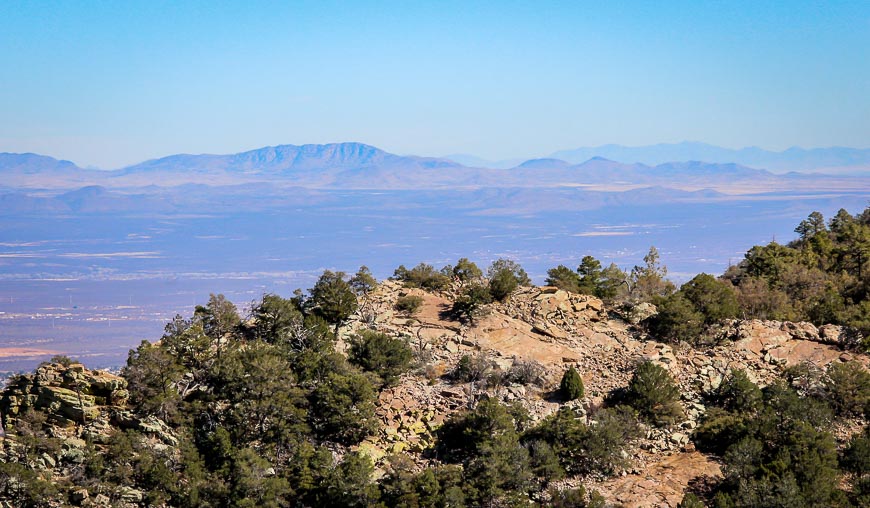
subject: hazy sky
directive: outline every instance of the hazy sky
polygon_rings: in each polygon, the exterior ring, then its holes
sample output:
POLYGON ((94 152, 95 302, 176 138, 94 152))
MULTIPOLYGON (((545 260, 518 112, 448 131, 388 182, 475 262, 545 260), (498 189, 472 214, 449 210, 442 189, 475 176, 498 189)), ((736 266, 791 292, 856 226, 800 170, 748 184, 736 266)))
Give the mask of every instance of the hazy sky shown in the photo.
POLYGON ((870 1, 828 1, 542 2, 333 2, 320 0, 309 2, 164 2, 6 1, 0 2, 0 151, 34 151, 108 169, 171 153, 229 153, 266 145, 361 141, 398 153, 437 155, 465 152, 491 158, 544 155, 559 149, 610 143, 633 145, 695 140, 733 147, 755 145, 779 150, 793 145, 870 147, 870 1))

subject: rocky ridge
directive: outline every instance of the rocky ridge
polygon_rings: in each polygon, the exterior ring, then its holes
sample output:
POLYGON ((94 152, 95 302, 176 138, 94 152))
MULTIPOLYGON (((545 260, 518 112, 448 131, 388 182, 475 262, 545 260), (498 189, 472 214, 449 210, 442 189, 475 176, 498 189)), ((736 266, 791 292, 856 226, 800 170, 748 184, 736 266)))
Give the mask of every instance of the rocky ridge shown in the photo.
POLYGON ((494 369, 506 373, 517 363, 530 362, 540 367, 539 382, 525 385, 508 381, 486 392, 506 402, 522 402, 535 422, 557 411, 561 404, 553 394, 564 371, 573 365, 581 374, 588 395, 578 406, 592 410, 602 405, 609 393, 628 384, 635 366, 644 359, 653 361, 668 369, 680 386, 686 419, 669 429, 650 428, 630 455, 633 466, 614 479, 583 478, 585 486, 597 489, 610 501, 630 507, 677 506, 689 483, 722 476, 718 461, 696 451, 689 438, 706 411, 706 402, 733 369, 744 369, 752 380, 763 386, 772 382, 785 368, 806 362, 822 370, 832 362, 856 361, 867 367, 868 357, 849 350, 856 337, 848 330, 831 324, 818 328, 809 323, 750 320, 733 320, 720 325, 715 347, 700 349, 658 342, 631 323, 655 310, 647 304, 627 315, 610 310, 596 297, 574 294, 551 287, 519 288, 507 302, 491 304, 486 314, 469 325, 449 318, 450 298, 386 281, 370 297, 364 312, 341 330, 345 336, 365 326, 408 338, 420 358, 421 367, 381 394, 379 413, 384 429, 359 447, 378 462, 391 453, 409 454, 424 463, 421 453, 433 442, 433 431, 453 412, 472 405, 481 390, 474 383, 454 384, 445 378, 464 355, 479 355, 491 361, 494 369), (392 310, 397 297, 412 294, 424 299, 420 310, 410 317, 392 310))
MULTIPOLYGON (((821 369, 834 362, 856 361, 867 367, 868 358, 849 349, 856 339, 847 329, 830 325, 818 328, 811 324, 754 320, 725 322, 718 330, 718 346, 702 349, 658 342, 632 323, 639 315, 655 311, 648 306, 627 316, 606 307, 600 299, 547 287, 519 288, 507 302, 491 304, 472 324, 452 318, 450 295, 405 288, 395 281, 385 281, 363 301, 360 311, 340 330, 339 349, 346 346, 347 337, 363 328, 374 328, 408 340, 418 361, 414 370, 380 393, 377 414, 381 421, 380 431, 357 447, 382 468, 390 454, 406 455, 422 466, 432 461, 426 452, 434 442, 434 432, 454 413, 471 406, 484 394, 524 405, 534 422, 556 412, 564 403, 553 395, 565 370, 573 365, 581 374, 586 390, 586 399, 570 402, 590 421, 611 392, 627 385, 638 362, 649 359, 668 369, 680 386, 685 419, 669 429, 648 428, 635 447, 626 451, 631 465, 613 478, 594 477, 566 480, 567 485, 581 483, 602 493, 608 501, 629 507, 676 506, 689 484, 722 476, 718 461, 695 450, 690 436, 707 409, 706 402, 733 368, 742 369, 757 383, 767 385, 787 367, 807 362, 821 369), (492 382, 455 382, 449 375, 464 356, 484 359, 492 382), (394 310, 397 298, 408 295, 420 296, 423 305, 411 316, 394 310), (523 369, 523 383, 512 373, 523 369)), ((68 477, 84 459, 87 444, 105 445, 113 429, 136 429, 148 438, 152 446, 175 454, 178 441, 172 430, 158 418, 137 416, 128 409, 127 380, 109 373, 89 370, 80 364, 51 363, 40 366, 34 373, 11 380, 0 398, 3 427, 14 431, 19 420, 32 409, 46 415, 47 433, 61 443, 57 450, 42 453, 38 465, 58 477, 68 477)), ((108 497, 82 489, 72 500, 80 506, 108 506, 108 497)), ((112 496, 129 506, 139 506, 143 493, 131 488, 112 496)), ((2 459, 23 446, 12 432, 3 442, 2 459)))

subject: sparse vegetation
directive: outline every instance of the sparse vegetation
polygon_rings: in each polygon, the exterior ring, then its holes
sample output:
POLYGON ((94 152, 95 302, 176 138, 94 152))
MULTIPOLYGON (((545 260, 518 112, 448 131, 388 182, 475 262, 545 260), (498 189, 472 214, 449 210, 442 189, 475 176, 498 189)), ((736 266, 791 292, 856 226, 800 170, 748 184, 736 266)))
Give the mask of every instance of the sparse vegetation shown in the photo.
POLYGON ((537 385, 541 384, 545 369, 543 365, 533 360, 515 360, 507 374, 508 381, 524 385, 537 385))
POLYGON ((458 382, 478 382, 486 379, 491 372, 496 368, 495 364, 485 355, 480 354, 476 355, 466 355, 462 356, 451 374, 451 378, 458 382))
POLYGON ((423 288, 431 291, 444 290, 450 285, 450 277, 441 271, 436 270, 432 265, 421 263, 410 270, 401 265, 394 272, 393 278, 404 283, 406 287, 413 288, 423 288))
POLYGON ((418 312, 423 303, 423 297, 416 295, 406 295, 398 297, 394 306, 396 310, 410 316, 412 316, 418 312))

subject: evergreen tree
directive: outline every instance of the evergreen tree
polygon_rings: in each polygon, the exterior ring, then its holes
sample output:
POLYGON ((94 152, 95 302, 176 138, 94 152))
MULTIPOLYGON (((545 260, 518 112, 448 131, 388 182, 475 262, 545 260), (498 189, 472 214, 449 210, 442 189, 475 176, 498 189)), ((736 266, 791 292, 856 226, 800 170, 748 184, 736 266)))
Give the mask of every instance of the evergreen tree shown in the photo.
POLYGON ((489 289, 493 299, 499 301, 503 301, 518 287, 531 285, 531 281, 525 271, 519 264, 512 260, 506 259, 498 259, 492 263, 487 272, 487 276, 489 279, 489 289))
POLYGON ((678 292, 671 295, 666 298, 657 301, 657 313, 649 318, 647 322, 651 334, 660 340, 667 342, 677 342, 684 341, 694 345, 700 343, 700 337, 704 329, 704 317, 702 313, 698 312, 692 304, 683 294, 678 292))
POLYGON ((587 255, 582 258, 580 264, 577 269, 579 290, 577 291, 585 294, 589 294, 604 298, 602 285, 604 277, 600 261, 591 256, 587 255))
POLYGON ((480 314, 483 306, 492 302, 492 293, 490 288, 480 283, 471 283, 464 287, 461 294, 457 297, 452 306, 452 313, 461 319, 471 322, 480 314))
POLYGON ((722 320, 736 317, 738 313, 738 307, 736 295, 733 289, 725 283, 719 281, 710 275, 702 273, 685 283, 679 290, 693 306, 695 310, 703 315, 705 324, 711 324, 722 320))
POLYGON ((584 386, 581 378, 576 369, 572 366, 564 373, 560 383, 560 390, 563 398, 568 401, 582 398, 584 395, 584 386))
POLYGON ((477 279, 479 279, 483 274, 482 270, 473 262, 465 258, 460 258, 455 266, 451 270, 453 276, 463 283, 477 279))
POLYGON ((310 296, 310 303, 312 311, 334 326, 334 332, 337 336, 339 327, 357 310, 358 303, 351 285, 345 281, 345 274, 341 272, 332 272, 328 270, 323 273, 314 286, 309 290, 310 296))
POLYGON ((579 285, 579 276, 569 268, 563 265, 560 265, 555 268, 549 269, 547 273, 545 284, 549 286, 554 286, 566 291, 577 293, 580 292, 579 285))
POLYGON ((675 290, 673 284, 666 280, 667 272, 667 267, 661 264, 658 251, 653 245, 645 257, 643 266, 636 266, 632 269, 630 277, 632 297, 642 301, 649 301, 654 297, 659 297, 666 296, 675 290))
POLYGON ((412 352, 406 341, 372 330, 364 330, 350 338, 349 360, 366 371, 375 372, 383 381, 384 385, 393 385, 400 375, 408 370, 412 357, 412 352))
POLYGON ((684 416, 682 409, 679 402, 680 394, 679 389, 669 372, 659 365, 650 361, 644 361, 637 366, 628 388, 628 397, 631 405, 639 411, 641 415, 656 425, 665 425, 673 423, 684 416))

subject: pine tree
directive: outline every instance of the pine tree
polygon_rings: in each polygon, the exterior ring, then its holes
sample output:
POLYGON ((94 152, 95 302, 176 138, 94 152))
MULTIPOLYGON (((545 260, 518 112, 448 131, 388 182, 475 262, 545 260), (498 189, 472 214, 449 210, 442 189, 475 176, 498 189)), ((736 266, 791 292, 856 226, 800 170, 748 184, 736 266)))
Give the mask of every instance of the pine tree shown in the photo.
POLYGON ((560 386, 560 390, 564 398, 569 401, 582 398, 584 395, 584 387, 582 379, 576 369, 573 366, 565 372, 561 380, 560 386))

